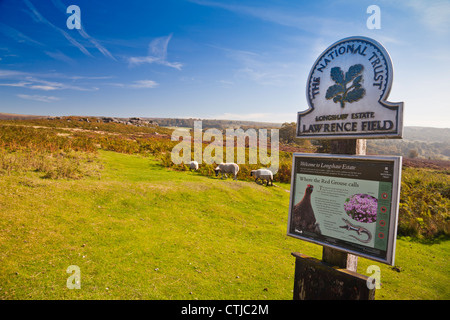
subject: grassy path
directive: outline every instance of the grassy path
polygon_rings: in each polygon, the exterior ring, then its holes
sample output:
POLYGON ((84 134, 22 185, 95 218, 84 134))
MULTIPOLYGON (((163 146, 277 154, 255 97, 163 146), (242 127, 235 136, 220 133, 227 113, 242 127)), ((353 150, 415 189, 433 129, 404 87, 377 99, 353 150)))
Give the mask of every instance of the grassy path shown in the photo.
MULTIPOLYGON (((290 253, 295 251, 321 258, 321 247, 286 236, 287 214, 289 195, 284 186, 277 188, 268 188, 249 182, 225 180, 201 176, 195 173, 169 171, 148 158, 102 151, 99 156, 104 166, 102 177, 68 181, 41 179, 38 173, 19 174, 0 177, 0 299, 292 299, 294 260, 290 253), (70 290, 65 286, 69 275, 65 270, 71 265, 79 266, 81 273, 81 290, 70 290)), ((376 291, 376 299, 450 299, 448 258, 450 249, 450 242, 428 245, 399 239, 397 243, 396 269, 360 258, 358 272, 365 275, 368 265, 377 264, 381 269, 382 289, 376 291)))

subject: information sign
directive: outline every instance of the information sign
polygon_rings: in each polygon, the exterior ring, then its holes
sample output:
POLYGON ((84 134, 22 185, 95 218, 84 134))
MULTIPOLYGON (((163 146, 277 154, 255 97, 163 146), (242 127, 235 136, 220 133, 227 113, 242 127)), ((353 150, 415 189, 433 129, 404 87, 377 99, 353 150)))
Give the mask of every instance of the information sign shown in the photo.
POLYGON ((393 156, 355 156, 320 154, 306 154, 294 153, 293 157, 291 185, 291 194, 287 235, 392 265, 394 261, 400 187, 400 177, 401 157, 393 156))

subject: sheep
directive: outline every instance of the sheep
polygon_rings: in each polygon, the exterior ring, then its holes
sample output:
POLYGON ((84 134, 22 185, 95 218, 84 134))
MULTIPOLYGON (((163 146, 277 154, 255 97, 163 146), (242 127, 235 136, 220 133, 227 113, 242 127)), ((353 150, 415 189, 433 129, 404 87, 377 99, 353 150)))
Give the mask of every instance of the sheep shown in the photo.
POLYGON ((199 165, 197 161, 190 161, 189 165, 189 169, 190 171, 194 170, 195 171, 199 169, 199 165))
POLYGON ((225 174, 225 178, 227 178, 227 173, 233 174, 234 176, 233 180, 237 180, 237 175, 239 170, 239 166, 237 164, 233 163, 221 163, 216 167, 215 172, 216 178, 218 175, 220 171, 222 179, 225 174))
POLYGON ((273 186, 273 175, 271 171, 267 169, 260 169, 256 170, 251 170, 251 176, 257 177, 255 178, 255 182, 257 182, 258 179, 262 179, 261 180, 264 185, 264 180, 266 180, 266 186, 268 186, 270 181, 270 185, 273 186))

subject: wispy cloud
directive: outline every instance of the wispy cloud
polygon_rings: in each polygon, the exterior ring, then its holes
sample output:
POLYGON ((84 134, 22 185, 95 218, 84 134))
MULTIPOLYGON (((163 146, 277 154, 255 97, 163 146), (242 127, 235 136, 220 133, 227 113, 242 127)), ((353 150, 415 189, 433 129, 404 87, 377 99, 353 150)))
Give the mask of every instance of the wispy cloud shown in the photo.
POLYGON ((132 88, 154 88, 158 86, 158 83, 152 80, 138 80, 140 81, 135 81, 134 83, 129 86, 132 88))
POLYGON ((139 81, 134 81, 134 82, 130 84, 118 83, 114 83, 110 84, 110 85, 123 88, 133 88, 137 89, 148 88, 154 88, 158 86, 159 84, 156 82, 152 80, 137 80, 139 81))
POLYGON ((57 60, 70 64, 74 64, 75 62, 74 60, 66 55, 59 51, 53 52, 48 51, 44 51, 45 54, 56 60, 57 60))
POLYGON ((9 78, 16 79, 28 77, 41 78, 53 78, 73 80, 73 81, 80 80, 101 80, 114 78, 114 76, 93 76, 73 75, 69 75, 61 73, 55 72, 44 73, 28 72, 16 70, 8 69, 0 69, 0 78, 9 78))
POLYGON ((83 26, 80 30, 79 28, 78 31, 81 35, 82 37, 86 39, 94 45, 103 55, 112 59, 116 61, 116 58, 103 46, 95 39, 86 33, 86 32, 83 26))
POLYGON ((276 61, 273 57, 258 53, 244 50, 238 50, 213 46, 218 49, 224 51, 227 56, 237 62, 237 66, 234 74, 237 78, 250 80, 262 85, 284 86, 296 80, 298 76, 298 65, 290 62, 282 62, 276 61))
POLYGON ((5 35, 15 40, 20 43, 26 43, 24 44, 43 46, 43 44, 27 36, 21 32, 15 29, 0 22, 0 32, 1 32, 5 35))
MULTIPOLYGON (((50 81, 42 79, 44 77, 48 77, 64 79, 70 79, 75 82, 78 79, 84 79, 89 77, 71 77, 63 75, 55 74, 40 74, 30 73, 12 70, 0 70, 0 80, 4 78, 8 79, 8 82, 0 82, 0 86, 15 87, 20 87, 35 90, 49 91, 60 90, 92 91, 96 91, 99 89, 94 86, 85 86, 75 85, 71 83, 66 83, 59 81, 50 81)), ((110 77, 102 77, 105 79, 110 77)), ((101 76, 96 78, 102 78, 101 76)))
POLYGON ((85 91, 96 91, 99 89, 96 87, 90 87, 78 86, 70 84, 60 82, 50 81, 40 79, 29 77, 26 79, 29 80, 33 82, 33 85, 30 86, 31 89, 36 89, 48 91, 57 90, 65 90, 70 89, 68 90, 85 91))
POLYGON ((0 69, 0 77, 19 77, 27 75, 28 73, 20 71, 14 70, 12 70, 0 69))
POLYGON ((28 82, 20 81, 21 82, 13 83, 0 83, 0 86, 15 87, 26 87, 30 85, 32 83, 28 82))
POLYGON ((43 102, 52 102, 60 100, 60 98, 53 96, 32 95, 21 94, 16 95, 20 98, 28 100, 31 100, 43 102))
POLYGON ((317 31, 319 27, 325 24, 338 23, 341 27, 346 22, 334 20, 329 18, 324 18, 319 15, 315 16, 295 13, 275 6, 269 6, 265 5, 260 7, 256 6, 240 5, 231 4, 227 2, 218 2, 199 0, 190 0, 190 2, 195 3, 199 5, 219 8, 236 13, 237 14, 249 16, 267 22, 273 23, 284 26, 291 27, 306 31, 317 31))
POLYGON ((31 12, 31 17, 37 22, 43 23, 49 26, 65 37, 70 43, 76 47, 83 53, 88 56, 92 56, 86 48, 72 37, 66 32, 53 24, 40 14, 40 13, 29 0, 23 0, 26 5, 31 12))
MULTIPOLYGON (((105 56, 114 60, 116 60, 114 56, 102 45, 94 38, 87 33, 83 24, 82 24, 80 29, 76 29, 82 37, 86 39, 93 45, 105 56)), ((59 0, 52 0, 52 2, 57 8, 65 13, 66 13, 67 7, 59 0)))
MULTIPOLYGON (((57 75, 61 78, 63 78, 73 80, 102 80, 114 78, 114 76, 75 76, 61 75, 57 75)), ((57 76, 56 74, 55 76, 57 76)))
POLYGON ((183 64, 178 62, 171 62, 167 60, 167 51, 168 45, 173 35, 171 34, 165 37, 160 37, 155 39, 150 42, 148 50, 148 56, 128 57, 127 59, 130 66, 134 66, 146 63, 152 64, 153 63, 159 64, 181 70, 183 64))
POLYGON ((67 86, 62 83, 58 82, 54 82, 45 80, 37 79, 30 77, 26 77, 28 78, 26 79, 31 81, 31 83, 28 87, 28 88, 36 90, 51 91, 56 90, 60 90, 68 88, 68 86, 67 86))
MULTIPOLYGON (((26 13, 30 15, 33 20, 38 23, 42 23, 50 27, 56 31, 69 41, 74 46, 78 48, 84 55, 92 57, 92 55, 85 46, 78 41, 67 32, 52 23, 41 14, 31 2, 30 0, 23 0, 26 6, 29 10, 25 10, 26 13)), ((45 46, 46 45, 31 38, 23 33, 15 29, 0 22, 0 32, 20 43, 31 45, 45 46)), ((115 57, 97 40, 88 34, 83 25, 81 29, 76 29, 81 36, 82 37, 87 40, 105 56, 113 60, 117 61, 115 57)), ((73 63, 74 60, 60 52, 43 51, 49 56, 55 59, 68 63, 73 63)), ((60 0, 52 0, 53 4, 65 14, 66 14, 66 7, 60 0)))
POLYGON ((417 0, 406 1, 407 6, 411 7, 420 17, 420 22, 432 31, 442 35, 450 32, 450 2, 446 0, 425 1, 417 0))

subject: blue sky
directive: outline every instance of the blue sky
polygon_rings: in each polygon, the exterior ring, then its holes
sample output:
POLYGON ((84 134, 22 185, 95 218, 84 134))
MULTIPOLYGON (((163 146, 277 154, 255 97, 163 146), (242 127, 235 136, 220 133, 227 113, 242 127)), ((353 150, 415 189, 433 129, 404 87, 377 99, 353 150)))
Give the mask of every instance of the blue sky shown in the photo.
POLYGON ((0 112, 45 115, 80 115, 134 117, 190 117, 278 122, 295 121, 297 112, 307 109, 305 90, 308 74, 316 58, 332 43, 349 36, 367 36, 383 44, 391 56, 394 67, 394 81, 388 101, 405 103, 404 122, 406 126, 424 126, 449 127, 450 107, 448 96, 450 77, 450 1, 432 0, 367 1, 361 0, 317 1, 264 1, 172 0, 158 1, 0 0, 0 112), (69 29, 65 23, 70 16, 66 11, 68 5, 78 5, 81 11, 81 29, 69 29), (366 9, 371 5, 378 5, 381 11, 381 29, 368 29, 366 23, 370 15, 366 9))

